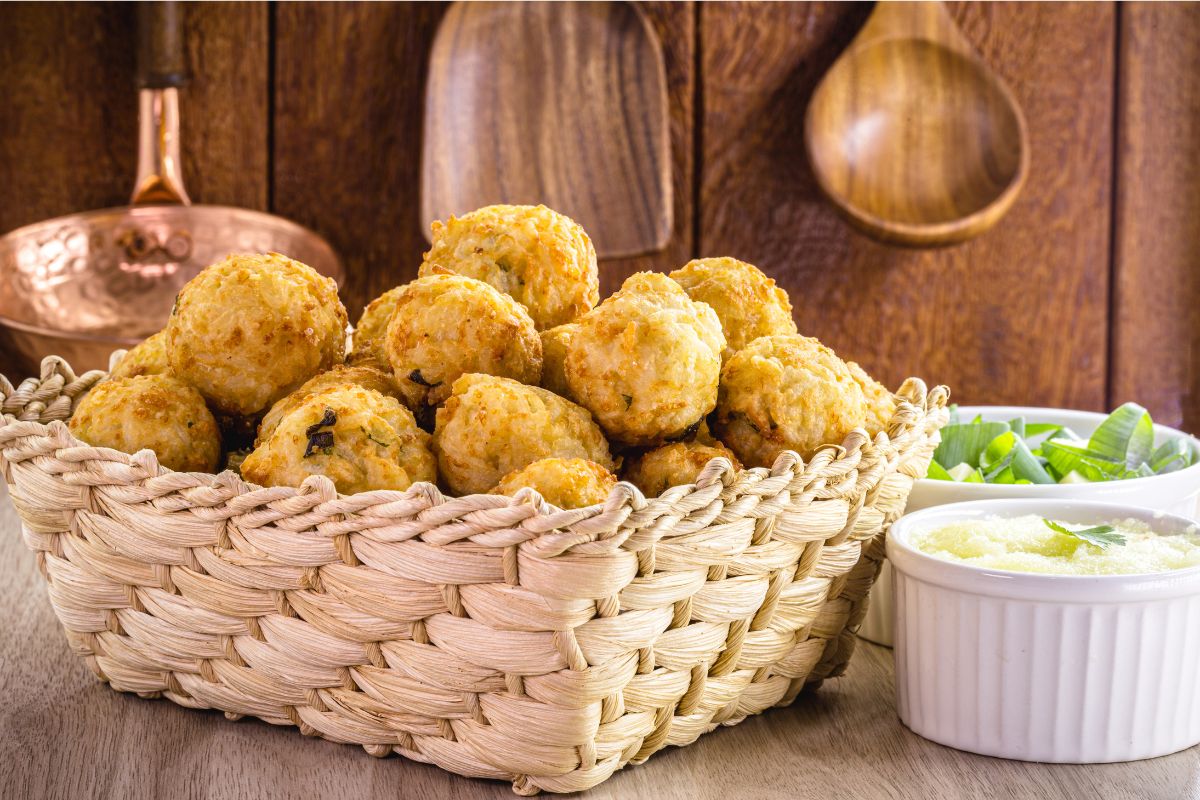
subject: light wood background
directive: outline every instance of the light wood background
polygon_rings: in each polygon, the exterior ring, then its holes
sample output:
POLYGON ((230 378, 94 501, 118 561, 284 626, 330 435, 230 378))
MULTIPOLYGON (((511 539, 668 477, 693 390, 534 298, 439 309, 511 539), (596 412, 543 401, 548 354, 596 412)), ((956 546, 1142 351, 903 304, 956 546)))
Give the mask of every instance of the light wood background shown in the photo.
MULTIPOLYGON (((22 544, 17 516, 0 482, 0 620, 0 781, 0 798, 76 798, 254 800, 331 797, 430 800, 434 798, 515 798, 508 784, 467 779, 399 758, 374 759, 357 747, 301 737, 295 728, 277 728, 250 718, 230 723, 219 712, 203 712, 116 693, 100 683, 72 653, 54 615, 32 553, 22 544)), ((664 750, 644 765, 627 768, 580 798, 652 798, 656 800, 804 800, 820 798, 894 798, 1074 800, 1200 800, 1200 759, 1195 748, 1172 756, 1124 765, 1046 765, 1007 761, 963 753, 928 742, 905 729, 894 714, 891 650, 861 642, 846 676, 830 681, 789 708, 772 710, 732 728, 718 730, 686 748, 664 750)))
MULTIPOLYGON (((893 384, 913 373, 951 386, 960 402, 1020 403, 1100 409, 1134 398, 1148 405, 1158 421, 1200 431, 1200 292, 1195 253, 1200 252, 1200 4, 951 3, 952 14, 966 35, 1013 88, 1029 120, 1032 150, 1031 176, 1014 208, 996 229, 964 245, 940 251, 908 251, 879 245, 852 231, 818 194, 804 154, 801 133, 806 102, 820 77, 870 12, 869 4, 648 3, 643 4, 664 45, 670 98, 675 224, 667 249, 655 255, 601 264, 606 292, 636 269, 671 269, 695 255, 735 255, 759 264, 791 293, 801 331, 821 338, 893 384)), ((446 6, 437 3, 345 4, 189 4, 186 21, 194 82, 183 102, 188 187, 196 200, 273 210, 320 230, 337 246, 351 270, 344 291, 353 316, 370 297, 415 275, 423 245, 417 193, 424 84, 430 45, 446 6)), ((72 211, 126 202, 134 170, 133 9, 126 4, 8 4, 0 16, 0 230, 72 211)))

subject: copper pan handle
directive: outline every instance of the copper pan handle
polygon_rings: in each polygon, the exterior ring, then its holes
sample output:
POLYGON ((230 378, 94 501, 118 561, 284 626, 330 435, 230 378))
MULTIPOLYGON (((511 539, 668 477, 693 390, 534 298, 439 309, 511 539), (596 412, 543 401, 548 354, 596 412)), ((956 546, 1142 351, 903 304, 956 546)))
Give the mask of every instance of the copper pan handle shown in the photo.
POLYGON ((181 11, 178 2, 139 2, 137 9, 138 53, 137 78, 139 89, 181 88, 187 84, 188 78, 182 36, 181 11))
POLYGON ((191 205, 182 176, 178 90, 187 84, 188 79, 182 33, 180 4, 171 1, 138 3, 138 46, 139 128, 137 177, 131 199, 132 205, 165 203, 191 205))

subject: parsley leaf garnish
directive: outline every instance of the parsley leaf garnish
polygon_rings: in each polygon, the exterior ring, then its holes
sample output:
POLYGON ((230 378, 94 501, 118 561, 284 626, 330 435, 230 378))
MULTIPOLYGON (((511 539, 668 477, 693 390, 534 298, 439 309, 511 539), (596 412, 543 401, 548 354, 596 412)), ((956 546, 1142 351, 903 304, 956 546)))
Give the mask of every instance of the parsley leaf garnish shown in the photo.
POLYGON ((1115 528, 1110 525, 1101 525, 1079 530, 1071 530, 1048 519, 1043 518, 1043 522, 1047 527, 1056 532, 1073 537, 1100 548, 1105 549, 1112 545, 1122 546, 1126 544, 1126 538, 1121 534, 1115 532, 1115 528))

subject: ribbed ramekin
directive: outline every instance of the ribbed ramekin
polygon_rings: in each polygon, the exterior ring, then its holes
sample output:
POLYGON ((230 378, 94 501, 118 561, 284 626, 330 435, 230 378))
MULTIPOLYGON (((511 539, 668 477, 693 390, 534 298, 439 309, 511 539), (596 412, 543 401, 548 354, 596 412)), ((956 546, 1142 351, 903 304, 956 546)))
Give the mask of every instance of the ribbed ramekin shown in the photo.
MULTIPOLYGON (((1135 505, 1196 518, 1200 509, 1200 462, 1185 469, 1150 477, 1092 483, 1054 484, 991 484, 922 479, 915 481, 906 509, 911 512, 934 506, 958 502, 1007 499, 1074 500, 1135 505)), ((1089 436, 1108 415, 1094 412, 1032 407, 965 406, 958 409, 959 419, 970 420, 977 415, 986 421, 1008 421, 1021 416, 1030 422, 1040 422, 1067 426, 1081 436, 1089 436)), ((860 638, 891 647, 894 643, 891 565, 885 561, 872 590, 867 612, 859 631, 860 638)), ((1200 450, 1200 443, 1186 433, 1160 425, 1154 425, 1156 445, 1171 439, 1184 439, 1200 450)))
POLYGON ((1135 760, 1169 754, 1200 743, 1200 567, 1148 575, 1110 576, 1061 576, 992 570, 939 559, 916 550, 910 540, 917 532, 963 519, 1034 514, 1083 525, 1131 518, 1148 522, 1156 532, 1168 535, 1196 529, 1194 520, 1121 504, 1047 500, 998 500, 950 504, 906 515, 892 526, 886 549, 894 570, 896 692, 900 720, 917 734, 941 744, 981 754, 1020 760, 1067 763, 1097 763, 1135 760))

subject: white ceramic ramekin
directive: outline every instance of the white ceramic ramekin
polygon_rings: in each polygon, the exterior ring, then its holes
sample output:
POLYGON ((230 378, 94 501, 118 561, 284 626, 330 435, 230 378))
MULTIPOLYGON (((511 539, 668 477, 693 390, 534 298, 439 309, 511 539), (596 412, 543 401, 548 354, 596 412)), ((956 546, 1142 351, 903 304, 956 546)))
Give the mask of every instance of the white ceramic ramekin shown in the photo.
POLYGON ((1060 576, 991 570, 940 559, 917 550, 910 544, 913 533, 970 517, 1036 515, 1082 524, 1099 524, 1116 519, 1142 519, 1167 536, 1196 526, 1186 518, 1118 504, 1048 500, 999 500, 944 505, 904 516, 892 526, 886 549, 894 567, 896 703, 901 721, 920 736, 959 749, 1002 758, 1059 763, 1096 763, 1134 760, 1169 754, 1200 743, 1200 567, 1149 575, 1113 576, 1060 576))
MULTIPOLYGON (((966 483, 924 479, 915 481, 905 511, 910 512, 948 503, 1006 498, 1070 499, 1119 503, 1144 507, 1195 518, 1200 510, 1200 462, 1184 470, 1153 477, 1100 483, 1033 485, 1003 485, 966 483)), ((1023 416, 1026 421, 1065 425, 1083 437, 1089 436, 1107 415, 1093 412, 1030 407, 979 406, 959 408, 959 417, 967 422, 977 415, 988 421, 1006 421, 1023 416)), ((864 639, 887 646, 893 645, 892 573, 890 565, 885 562, 871 593, 866 615, 858 634, 864 639)), ((1188 438, 1199 449, 1200 443, 1186 434, 1164 426, 1155 425, 1156 444, 1175 438, 1188 438)))

